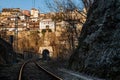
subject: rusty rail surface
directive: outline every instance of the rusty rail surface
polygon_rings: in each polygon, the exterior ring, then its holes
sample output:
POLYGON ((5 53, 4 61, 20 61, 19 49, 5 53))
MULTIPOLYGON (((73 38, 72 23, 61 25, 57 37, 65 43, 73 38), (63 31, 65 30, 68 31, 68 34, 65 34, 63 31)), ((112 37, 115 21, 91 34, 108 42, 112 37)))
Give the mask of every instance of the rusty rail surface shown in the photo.
POLYGON ((29 61, 27 61, 23 63, 20 69, 19 73, 18 80, 22 80, 21 77, 22 79, 22 74, 24 67, 29 61))
POLYGON ((42 67, 36 62, 34 60, 30 60, 25 62, 24 62, 21 67, 19 73, 18 80, 22 80, 22 76, 25 65, 29 63, 29 62, 33 62, 39 69, 43 71, 48 75, 49 75, 53 78, 55 79, 53 80, 64 80, 60 78, 54 74, 48 71, 42 67))

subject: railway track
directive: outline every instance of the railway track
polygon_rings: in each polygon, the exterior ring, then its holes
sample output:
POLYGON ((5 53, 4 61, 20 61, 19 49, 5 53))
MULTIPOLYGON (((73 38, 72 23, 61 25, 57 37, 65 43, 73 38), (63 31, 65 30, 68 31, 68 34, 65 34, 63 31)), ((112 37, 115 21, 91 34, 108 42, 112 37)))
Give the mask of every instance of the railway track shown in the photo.
POLYGON ((30 60, 32 61, 27 61, 23 63, 20 69, 19 73, 18 80, 64 80, 60 78, 54 74, 48 71, 42 67, 35 61, 34 61, 30 60))

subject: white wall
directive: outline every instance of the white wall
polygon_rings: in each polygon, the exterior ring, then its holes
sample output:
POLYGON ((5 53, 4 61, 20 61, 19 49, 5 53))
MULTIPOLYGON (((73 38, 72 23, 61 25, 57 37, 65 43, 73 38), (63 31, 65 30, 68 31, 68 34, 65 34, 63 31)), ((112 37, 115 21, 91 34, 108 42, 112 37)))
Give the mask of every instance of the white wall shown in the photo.
POLYGON ((46 29, 47 24, 49 27, 50 30, 51 28, 53 32, 55 29, 55 23, 56 22, 52 21, 52 19, 42 19, 44 20, 40 21, 40 27, 38 28, 42 29, 46 29))

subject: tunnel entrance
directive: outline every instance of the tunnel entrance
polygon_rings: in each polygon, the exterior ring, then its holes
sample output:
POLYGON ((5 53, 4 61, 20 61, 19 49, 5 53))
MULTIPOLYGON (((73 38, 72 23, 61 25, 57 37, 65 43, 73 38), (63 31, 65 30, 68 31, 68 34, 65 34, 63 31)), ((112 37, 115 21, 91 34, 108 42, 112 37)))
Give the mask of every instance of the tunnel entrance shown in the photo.
POLYGON ((42 59, 45 60, 49 60, 50 58, 50 53, 48 49, 44 49, 42 52, 42 59))
POLYGON ((43 51, 47 49, 49 51, 49 55, 52 59, 53 55, 53 50, 52 46, 48 46, 46 47, 39 47, 39 49, 38 54, 39 52, 41 56, 43 52, 43 51))

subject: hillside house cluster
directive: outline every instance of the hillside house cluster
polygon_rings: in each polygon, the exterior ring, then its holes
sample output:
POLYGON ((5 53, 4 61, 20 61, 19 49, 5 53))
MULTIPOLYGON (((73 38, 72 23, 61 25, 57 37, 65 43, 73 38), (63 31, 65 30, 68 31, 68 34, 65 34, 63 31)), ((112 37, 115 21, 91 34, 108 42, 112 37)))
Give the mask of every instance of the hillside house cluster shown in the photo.
MULTIPOLYGON (((50 26, 48 27, 52 28, 52 31, 55 31, 57 27, 59 30, 59 26, 60 27, 67 24, 67 23, 69 19, 67 18, 71 18, 68 16, 72 16, 70 17, 78 20, 80 20, 80 18, 82 18, 80 14, 76 12, 78 11, 77 10, 73 11, 72 14, 68 11, 67 10, 66 18, 65 18, 61 20, 60 21, 60 16, 64 17, 63 16, 61 12, 55 13, 54 12, 48 13, 44 14, 46 13, 40 13, 39 10, 38 10, 34 8, 33 8, 30 10, 22 10, 19 8, 3 8, 1 13, 0 14, 0 30, 4 30, 5 29, 9 31, 12 31, 16 29, 17 27, 18 31, 25 30, 38 30, 45 29, 45 26, 50 26), (64 25, 63 23, 64 20, 64 25)), ((84 18, 83 21, 85 21, 84 18)))
MULTIPOLYGON (((18 50, 17 48, 21 45, 23 44, 18 43, 23 40, 25 42, 24 38, 25 40, 26 38, 24 37, 27 37, 29 41, 30 33, 30 32, 35 31, 41 32, 39 34, 39 35, 41 38, 42 39, 43 34, 46 32, 45 36, 44 34, 44 39, 39 47, 39 52, 43 52, 41 51, 45 48, 49 48, 52 53, 51 49, 57 45, 64 45, 64 46, 68 47, 69 41, 72 45, 73 42, 67 40, 70 40, 74 38, 74 42, 75 44, 77 40, 76 35, 74 31, 76 31, 73 29, 76 29, 79 33, 81 29, 83 24, 85 21, 85 17, 81 15, 81 14, 78 10, 74 10, 72 11, 68 10, 64 12, 56 12, 44 13, 40 13, 38 9, 33 8, 30 10, 22 10, 19 8, 3 8, 1 13, 0 14, 0 37, 3 36, 5 37, 6 32, 10 37, 12 35, 14 37, 14 41, 13 43, 14 49, 18 50), (74 25, 75 28, 73 28, 74 25), (69 39, 68 37, 69 35, 69 39), (49 33, 50 32, 52 33, 49 33)), ((9 41, 10 38, 8 36, 7 40, 9 41)), ((20 50, 22 50, 21 46, 19 49, 20 50)), ((28 40, 27 42, 29 42, 28 40)), ((61 47, 63 46, 59 46, 61 47)))

